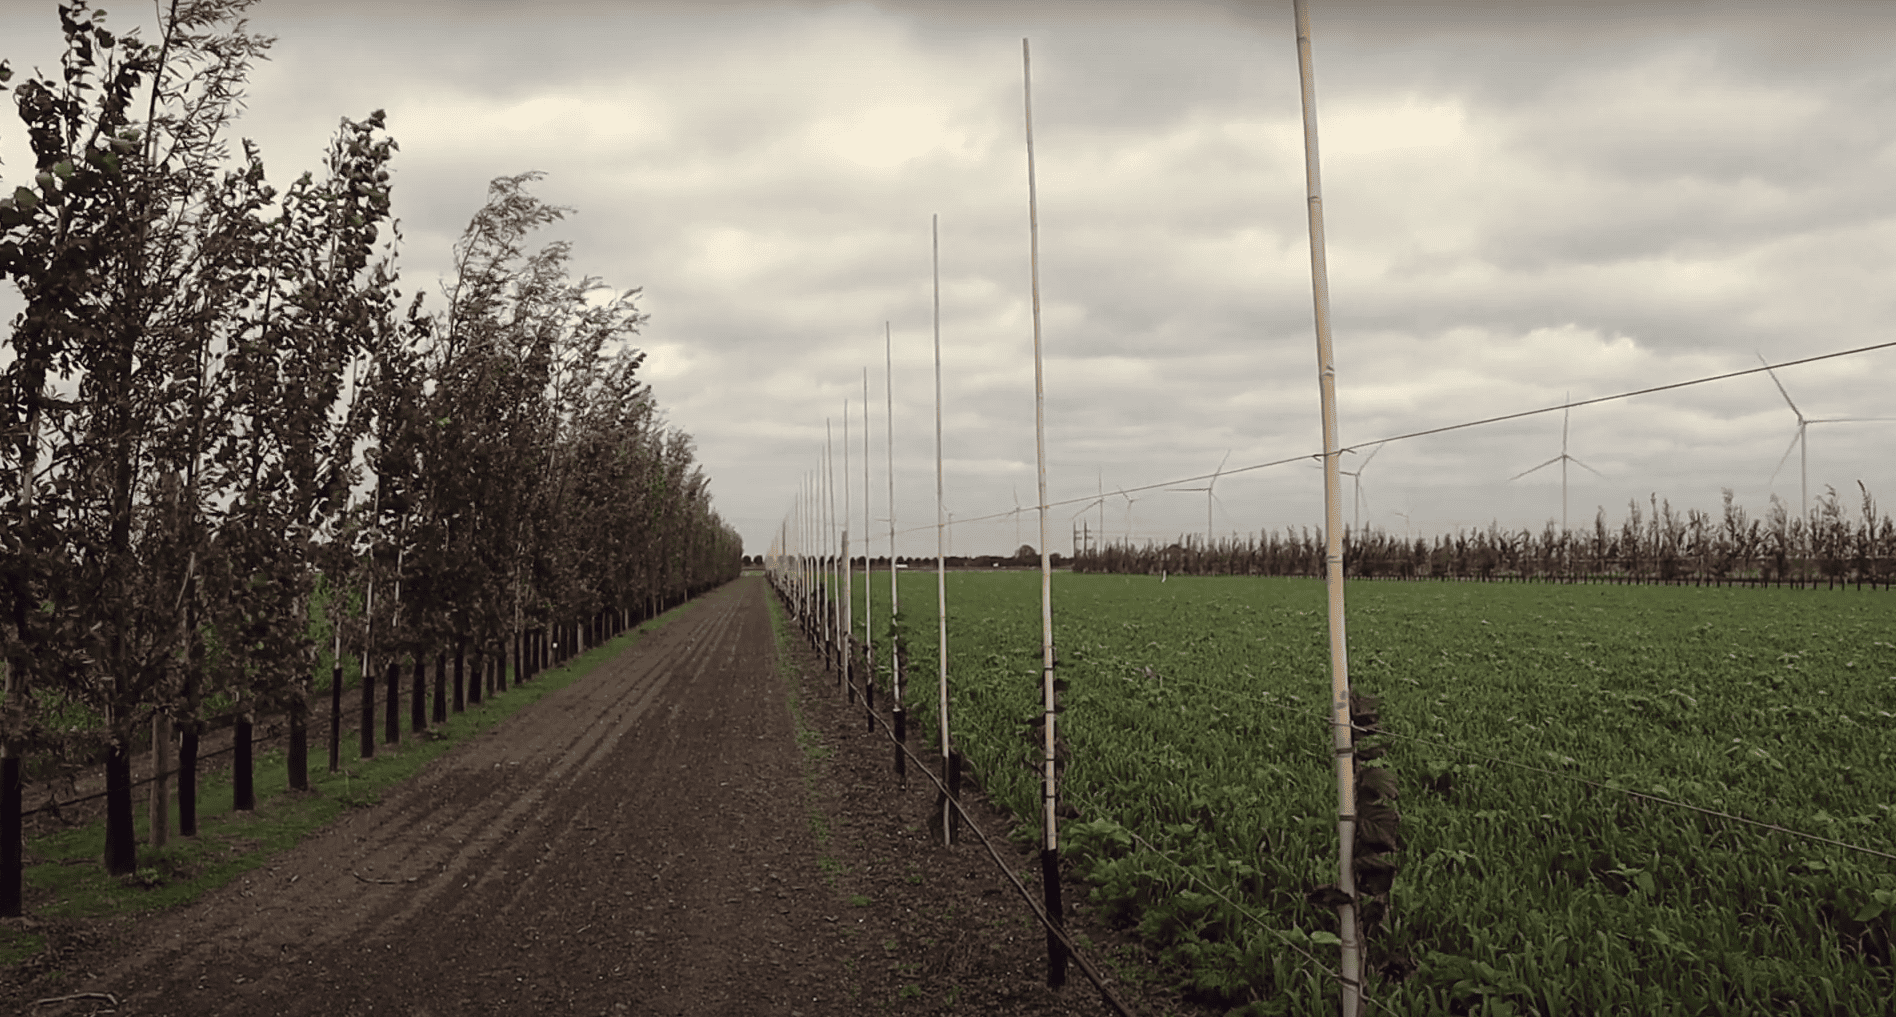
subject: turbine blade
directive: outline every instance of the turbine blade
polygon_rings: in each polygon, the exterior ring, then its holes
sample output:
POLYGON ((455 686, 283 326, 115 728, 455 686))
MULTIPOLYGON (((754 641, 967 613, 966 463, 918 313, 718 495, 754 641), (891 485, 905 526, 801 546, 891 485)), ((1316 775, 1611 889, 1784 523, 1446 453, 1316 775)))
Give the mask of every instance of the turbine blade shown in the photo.
POLYGON ((1534 467, 1508 478, 1509 481, 1515 480, 1561 461, 1562 457, 1557 456, 1534 467))
POLYGON ((1363 459, 1358 468, 1359 472, 1379 453, 1385 443, 1380 443, 1363 459))
POLYGON ((1828 418, 1808 420, 1804 423, 1858 422, 1885 422, 1896 421, 1896 417, 1874 417, 1870 418, 1828 418))
POLYGON ((1799 420, 1801 425, 1804 421, 1803 416, 1769 366, 1764 360, 1760 352, 1758 354, 1761 364, 1765 364, 1767 373, 1799 420))
POLYGON ((1786 451, 1775 468, 1768 483, 1773 482, 1792 452, 1796 450, 1803 435, 1803 429, 1801 425, 1794 435, 1786 451))
POLYGON ((1569 456, 1566 457, 1568 461, 1587 470, 1604 479, 1604 475, 1594 468, 1575 458, 1569 456))

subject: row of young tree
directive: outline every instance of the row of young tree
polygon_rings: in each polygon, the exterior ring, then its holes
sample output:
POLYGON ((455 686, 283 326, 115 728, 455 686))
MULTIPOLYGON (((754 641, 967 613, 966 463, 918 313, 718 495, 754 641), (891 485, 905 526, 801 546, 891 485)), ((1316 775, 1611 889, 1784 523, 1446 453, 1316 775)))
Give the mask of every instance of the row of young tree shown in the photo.
POLYGON ((468 648, 504 655, 529 632, 649 615, 738 574, 742 541, 714 512, 689 436, 669 427, 638 373, 639 294, 568 274, 568 244, 527 249, 528 235, 568 213, 529 194, 536 172, 498 179, 457 244, 439 310, 397 290, 398 225, 390 218, 392 141, 381 113, 340 123, 320 175, 305 172, 279 194, 249 140, 233 161, 226 144, 248 70, 273 41, 251 33, 241 15, 255 0, 168 0, 155 44, 107 31, 104 12, 74 0, 57 7, 66 43, 57 74, 29 77, 12 89, 36 162, 31 181, 0 198, 0 273, 25 299, 0 356, 0 651, 6 679, 0 718, 0 912, 19 914, 21 769, 106 764, 108 871, 135 867, 130 769, 132 751, 156 717, 177 725, 187 759, 200 731, 234 720, 242 739, 258 714, 288 715, 292 787, 307 786, 302 745, 318 651, 310 622, 319 587, 352 652, 388 661, 468 648))
MULTIPOLYGON (((1643 507, 1635 498, 1617 527, 1609 524, 1602 506, 1590 530, 1562 530, 1551 521, 1539 532, 1490 527, 1427 538, 1395 535, 1377 527, 1344 534, 1345 574, 1355 578, 1593 581, 1708 584, 1889 585, 1896 576, 1896 521, 1878 512, 1872 495, 1859 483, 1860 503, 1853 511, 1831 487, 1802 518, 1774 496, 1764 519, 1751 518, 1727 488, 1718 516, 1694 508, 1680 512, 1654 494, 1643 507)), ((1188 536, 1168 545, 1119 543, 1082 547, 1072 562, 1076 571, 1155 574, 1323 576, 1325 549, 1323 534, 1306 529, 1210 542, 1188 536)))

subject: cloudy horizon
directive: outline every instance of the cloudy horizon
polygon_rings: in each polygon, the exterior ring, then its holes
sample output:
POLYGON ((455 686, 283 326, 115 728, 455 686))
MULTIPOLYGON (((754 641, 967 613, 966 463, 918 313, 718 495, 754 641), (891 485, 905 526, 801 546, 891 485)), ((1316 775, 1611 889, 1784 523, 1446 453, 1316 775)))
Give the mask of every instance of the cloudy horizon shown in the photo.
MULTIPOLYGON (((1109 536, 1167 541, 1206 530, 1206 496, 1184 479, 1320 450, 1296 52, 1290 4, 548 3, 525 6, 445 0, 293 4, 262 0, 251 27, 279 40, 253 73, 236 137, 255 138, 278 189, 319 162, 339 119, 387 109, 405 292, 431 290, 491 178, 541 169, 534 194, 576 211, 534 241, 571 240, 574 270, 643 291, 645 375, 672 424, 694 435, 718 511, 762 554, 849 403, 851 514, 862 527, 862 370, 868 368, 872 515, 886 520, 884 322, 892 335, 901 554, 936 548, 930 216, 940 216, 945 503, 959 520, 953 546, 962 555, 1038 546, 1021 39, 1031 37, 1050 500, 1109 498, 1080 517, 1109 536)), ((1340 426, 1344 445, 1466 421, 1888 342, 1896 240, 1896 5, 1831 0, 1787 9, 1740 3, 1311 2, 1340 426)), ((1597 506, 1617 525, 1630 498, 1714 511, 1725 487, 1755 516, 1800 498, 1795 414, 1764 373, 1572 411, 1568 473, 1571 524, 1590 527, 1597 506)), ((1494 524, 1537 530, 1562 514, 1559 465, 1507 479, 1562 453, 1560 412, 1386 445, 1361 473, 1363 523, 1420 535, 1494 524)), ((1211 526, 1219 536, 1321 522, 1320 471, 1294 463, 1221 478, 1211 526)), ((1812 423, 1807 432, 1810 494, 1896 496, 1891 421, 1812 423)), ((1787 368, 1777 378, 1808 420, 1896 416, 1884 391, 1896 349, 1787 368)), ((19 73, 56 66, 60 48, 53 0, 0 11, 0 53, 19 73)), ((8 110, 0 150, 8 191, 31 170, 22 127, 8 110)), ((1051 547, 1067 552, 1077 504, 1050 513, 1051 547)), ((153 35, 150 9, 130 5, 108 23, 153 35)), ((887 553, 887 522, 875 522, 872 550, 887 553)), ((0 322, 19 306, 0 287, 0 322)))

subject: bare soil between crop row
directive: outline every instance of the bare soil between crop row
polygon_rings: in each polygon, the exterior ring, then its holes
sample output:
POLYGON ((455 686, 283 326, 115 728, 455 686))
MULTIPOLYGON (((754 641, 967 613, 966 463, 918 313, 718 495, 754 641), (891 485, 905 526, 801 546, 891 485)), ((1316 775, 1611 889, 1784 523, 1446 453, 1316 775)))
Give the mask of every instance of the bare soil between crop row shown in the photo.
MULTIPOLYGON (((409 781, 193 905, 137 919, 36 922, 56 963, 0 971, 0 1005, 32 1015, 346 1015, 549 1014, 608 1015, 1098 1014, 1111 1012, 1076 971, 1066 989, 1045 988, 1045 936, 978 844, 943 847, 927 827, 936 792, 916 774, 904 788, 892 775, 892 743, 867 731, 861 707, 846 705, 833 677, 799 646, 782 678, 762 580, 748 577, 717 590, 592 673, 438 759, 409 781), (36 999, 92 993, 104 995, 36 1005, 36 999)), ((1124 989, 1143 1013, 1181 1009, 1169 995, 1145 985, 1124 989)), ((1107 946, 1117 935, 1091 925, 1083 905, 1070 916, 1074 929, 1107 946)), ((1017 873, 1038 874, 1031 850, 1001 848, 1017 873)), ((977 803, 977 814, 995 836, 1007 829, 999 814, 977 803)))

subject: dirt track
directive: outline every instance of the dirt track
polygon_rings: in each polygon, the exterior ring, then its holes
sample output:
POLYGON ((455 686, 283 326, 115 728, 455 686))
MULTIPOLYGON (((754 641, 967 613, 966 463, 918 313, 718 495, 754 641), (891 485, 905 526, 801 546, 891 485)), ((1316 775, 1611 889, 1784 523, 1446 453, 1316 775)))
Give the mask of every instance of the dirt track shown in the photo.
POLYGON ((795 654, 808 678, 780 679, 762 580, 749 578, 722 588, 609 663, 442 758, 372 808, 357 809, 264 868, 178 911, 120 925, 104 944, 70 953, 60 986, 11 986, 23 1008, 35 997, 89 991, 115 993, 117 1009, 92 1000, 25 1008, 35 1014, 201 1015, 536 1014, 664 1015, 922 1013, 1105 1013, 1090 985, 1044 989, 1040 931, 977 847, 939 848, 923 826, 933 798, 918 779, 902 791, 888 774, 888 743, 876 743, 807 656, 795 654), (807 760, 798 743, 796 715, 822 745, 807 760))

